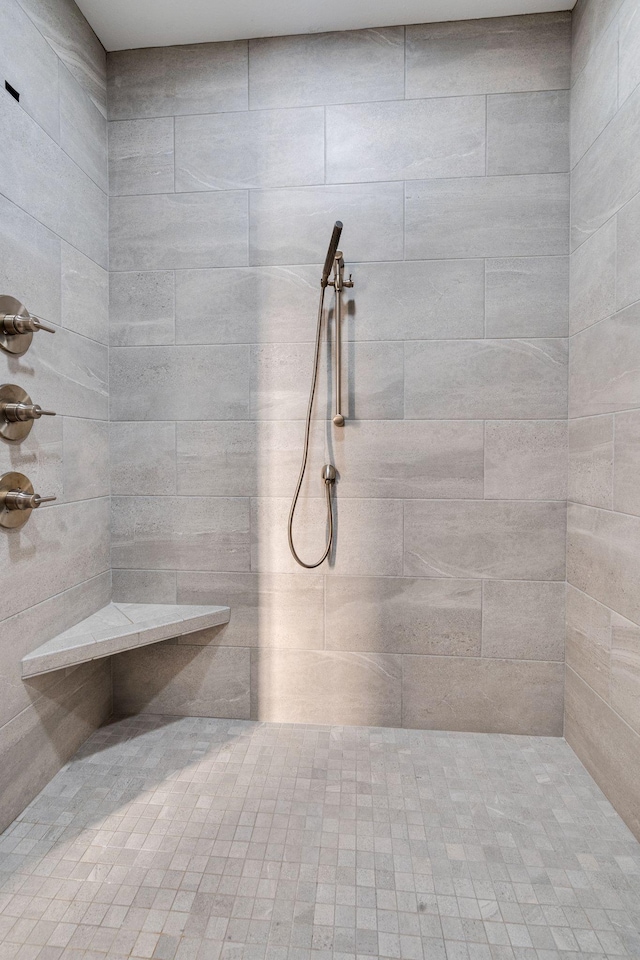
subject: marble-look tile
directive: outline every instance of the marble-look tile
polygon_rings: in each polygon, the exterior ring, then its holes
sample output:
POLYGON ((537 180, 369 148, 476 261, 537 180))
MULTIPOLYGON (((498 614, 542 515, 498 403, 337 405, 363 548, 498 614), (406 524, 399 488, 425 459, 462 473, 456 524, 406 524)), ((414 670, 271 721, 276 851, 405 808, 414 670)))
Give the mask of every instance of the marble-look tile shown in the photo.
POLYGON ((556 661, 563 661, 565 637, 565 584, 560 582, 496 581, 488 580, 483 584, 482 613, 482 656, 493 658, 556 661))
POLYGON ((566 417, 566 378, 567 342, 558 338, 545 340, 492 340, 417 342, 405 347, 405 416, 409 418, 454 419, 513 418, 541 419, 566 417))
POLYGON ((406 241, 405 254, 407 259, 431 259, 477 257, 544 256, 567 254, 568 247, 569 180, 566 174, 540 174, 525 176, 469 178, 411 181, 406 183, 406 241))
POLYGON ((584 593, 567 584, 566 613, 566 663, 574 671, 603 699, 609 700, 611 629, 611 612, 604 606, 584 593))
POLYGON ((228 605, 232 609, 229 624, 192 635, 184 642, 236 646, 275 647, 297 649, 322 649, 324 645, 324 588, 322 575, 310 576, 300 574, 188 573, 178 572, 178 595, 180 603, 220 603, 228 605))
POLYGON ((60 287, 61 265, 61 241, 56 235, 0 194, 0 284, 28 305, 29 309, 57 325, 61 320, 61 294, 60 287))
POLYGON ((173 343, 175 338, 174 323, 174 275, 172 271, 156 271, 154 272, 110 273, 109 280, 110 341, 112 346, 160 345, 173 343))
POLYGON ((175 124, 176 172, 176 191, 224 190, 260 187, 264 188, 324 184, 324 111, 322 106, 296 109, 268 110, 176 118, 175 124))
POLYGON ((245 499, 189 497, 127 497, 112 497, 112 563, 115 568, 136 568, 184 570, 249 570, 249 501, 245 499))
POLYGON ((11 382, 18 382, 43 408, 52 409, 60 415, 106 420, 108 416, 108 346, 63 328, 58 328, 55 335, 37 334, 28 353, 21 357, 9 360, 8 365, 11 382))
POLYGON ((564 89, 569 86, 570 44, 570 14, 564 13, 429 23, 407 27, 407 96, 412 98, 564 89))
MULTIPOLYGON (((401 500, 375 499, 346 499, 334 504, 335 534, 335 545, 330 558, 320 569, 322 573, 360 576, 397 576, 402 575, 403 505, 401 500)), ((252 518, 251 523, 252 547, 251 569, 255 572, 282 573, 301 572, 289 550, 287 539, 287 521, 291 500, 287 498, 253 498, 251 505, 252 518)), ((311 562, 321 556, 326 544, 326 507, 319 475, 317 481, 317 498, 300 499, 293 526, 294 542, 298 553, 304 561, 311 562)))
POLYGON ((565 504, 557 502, 528 502, 407 500, 404 509, 404 574, 410 576, 533 580, 565 580, 565 504))
POLYGON ((404 389, 404 345, 398 342, 350 342, 343 353, 342 401, 342 411, 345 417, 351 421, 368 420, 402 419, 404 411, 403 393, 404 389))
POLYGON ((140 271, 242 265, 247 263, 247 195, 245 191, 117 197, 111 198, 109 227, 110 233, 111 271, 140 271), (167 236, 171 236, 171 243, 167 243, 167 236))
MULTIPOLYGON (((257 344, 251 346, 250 403, 250 415, 253 420, 270 419, 292 420, 305 418, 313 366, 314 346, 310 343, 298 344, 257 344)), ((316 415, 322 418, 328 416, 326 388, 318 392, 315 402, 316 415)))
POLYGON ((352 270, 355 287, 346 294, 347 309, 344 318, 344 324, 349 340, 412 340, 481 338, 484 334, 484 268, 482 260, 440 260, 381 263, 347 263, 347 269, 352 270), (393 290, 393 309, 389 309, 389 290, 393 290))
POLYGON ((569 459, 568 482, 568 499, 596 507, 611 508, 612 503, 614 446, 613 416, 602 416, 568 421, 568 447, 569 459))
POLYGON ((182 343, 248 343, 312 341, 314 337, 319 293, 320 268, 315 266, 275 266, 204 270, 181 270, 176 272, 175 306, 176 310, 176 341, 182 343))
POLYGON ((572 13, 572 49, 571 53, 572 67, 572 83, 576 80, 578 74, 582 71, 624 0, 591 0, 591 2, 585 2, 577 4, 572 13))
POLYGON ((563 685, 564 664, 552 662, 477 658, 431 657, 403 657, 402 710, 404 727, 453 731, 473 730, 478 732, 556 736, 562 735, 563 685))
POLYGON ((107 344, 109 340, 109 274, 104 268, 68 244, 62 243, 61 291, 62 321, 64 327, 91 339, 107 344))
MULTIPOLYGON (((202 496, 257 496, 260 489, 258 424, 254 421, 209 421, 181 422, 177 424, 177 462, 171 465, 175 470, 178 495, 188 495, 195 492, 202 496)), ((290 452, 287 458, 294 472, 299 452, 293 452, 290 434, 288 430, 284 435, 282 444, 268 445, 274 453, 282 446, 282 453, 290 452)), ((301 450, 302 434, 296 429, 297 448, 301 450)), ((141 467, 146 458, 141 457, 141 467)))
POLYGON ((616 113, 618 102, 618 23, 616 19, 609 27, 585 67, 577 77, 571 91, 571 165, 573 168, 616 113))
POLYGON ((247 41, 232 42, 204 43, 110 52, 108 59, 108 79, 109 119, 115 120, 247 110, 247 41))
POLYGON ((60 132, 59 103, 58 60, 54 52, 16 0, 0 0, 0 19, 2 23, 2 46, 1 57, 3 79, 9 82, 20 94, 20 105, 54 140, 58 141, 60 132))
POLYGON ((249 102, 252 110, 274 107, 287 107, 400 99, 404 98, 404 27, 394 27, 254 39, 249 44, 249 102))
POLYGON ((620 9, 619 24, 619 101, 622 104, 640 83, 640 66, 638 62, 638 50, 640 43, 640 11, 635 0, 626 0, 620 9))
POLYGON ((109 424, 103 421, 65 417, 63 422, 64 476, 64 498, 68 501, 110 496, 109 468, 109 424))
POLYGON ((571 236, 572 248, 576 247, 590 236, 640 190, 640 158, 635 147, 640 137, 640 88, 636 88, 575 167, 571 179, 571 236))
POLYGON ((567 552, 567 580, 579 589, 624 616, 635 621, 640 620, 640 518, 585 506, 570 503, 568 513, 567 552))
POLYGON ((250 220, 249 262, 254 265, 270 265, 300 262, 323 264, 333 225, 339 219, 345 223, 341 245, 349 264, 356 261, 399 260, 403 259, 403 187, 400 182, 290 188, 282 190, 257 190, 250 193, 250 220))
POLYGON ((329 715, 341 724, 396 726, 401 723, 401 658, 393 655, 294 650, 252 649, 251 654, 251 716, 256 719, 290 723, 301 721, 308 723, 324 723, 329 715))
POLYGON ((325 451, 338 470, 337 495, 343 497, 462 498, 483 498, 483 424, 479 421, 468 422, 458 421, 365 420, 361 422, 348 422, 343 430, 334 432, 331 450, 325 451))
POLYGON ((27 526, 20 530, 8 531, 0 540, 0 555, 3 571, 3 593, 0 599, 0 618, 8 617, 76 585, 79 580, 90 579, 109 570, 109 522, 108 499, 101 498, 67 504, 59 503, 50 504, 34 512, 27 526))
POLYGON ((554 90, 529 93, 516 93, 495 95, 487 97, 487 174, 491 176, 516 174, 561 173, 569 170, 569 92, 565 90, 554 90))
POLYGON ((640 196, 636 196, 619 211, 616 219, 617 227, 617 243, 615 267, 616 271, 615 286, 616 307, 621 308, 640 300, 640 196))
POLYGON ((174 119, 170 116, 161 118, 121 121, 112 121, 109 125, 109 187, 111 196, 172 193, 174 189, 174 119))
POLYGON ((617 255, 616 219, 612 218, 576 249, 570 256, 570 335, 575 334, 596 322, 612 314, 616 307, 616 267, 617 255))
POLYGON ((333 106, 327 108, 326 131, 327 182, 336 183, 420 179, 448 176, 483 176, 485 172, 485 133, 486 113, 484 97, 449 97, 415 101, 399 101, 333 106))
POLYGON ((103 191, 77 165, 28 115, 12 97, 5 95, 0 98, 0 127, 12 130, 12 149, 0 152, 0 177, 6 197, 61 237, 71 243, 102 266, 107 267, 107 199, 103 191))
POLYGON ((333 650, 405 654, 479 656, 481 639, 481 585, 479 581, 394 578, 364 578, 343 576, 326 578, 326 647, 333 650))
POLYGON ((640 350, 640 303, 636 303, 620 312, 584 330, 572 338, 569 362, 569 413, 572 418, 602 414, 640 405, 640 377, 638 373, 636 359, 640 350))
POLYGON ((485 479, 484 494, 487 499, 554 500, 565 500, 567 495, 567 424, 565 420, 513 421, 487 421, 485 428, 485 479))
POLYGON ((610 702, 612 707, 636 732, 640 733, 640 626, 620 616, 614 612, 612 616, 611 629, 611 665, 610 702))
POLYGON ((112 659, 114 679, 114 713, 119 716, 150 713, 173 716, 211 716, 235 719, 248 719, 250 694, 250 658, 248 649, 233 647, 210 647, 179 645, 169 643, 118 654, 112 659))
POLYGON ((192 420, 197 410, 197 419, 245 419, 249 412, 249 347, 242 345, 224 345, 199 347, 183 346, 118 347, 111 350, 111 420, 129 420, 133 409, 138 419, 153 420, 192 420))
POLYGON ((137 570, 117 569, 112 572, 113 585, 112 594, 114 602, 127 602, 169 604, 178 603, 177 592, 177 572, 166 570, 137 570))
POLYGON ((102 112, 106 116, 106 52, 88 22, 73 0, 19 0, 20 4, 56 54, 102 112))
POLYGON ((640 809, 637 802, 637 771, 640 764, 640 736, 636 735, 623 720, 572 671, 568 669, 565 690, 565 738, 590 773, 596 779, 604 793, 636 836, 640 835, 640 809))
MULTIPOLYGON (((110 450, 111 490, 113 495, 159 496, 172 495, 178 492, 205 494, 209 492, 195 485, 183 491, 177 491, 176 472, 176 424, 172 422, 123 422, 110 423, 110 450)), ((242 495, 239 488, 234 495, 242 495)))
POLYGON ((62 64, 59 72, 60 96, 60 146, 99 187, 103 192, 108 193, 107 137, 107 120, 82 86, 62 64))
POLYGON ((640 491, 638 482, 640 463, 640 410, 616 414, 615 418, 614 441, 613 500, 613 509, 625 513, 640 515, 640 491))
POLYGON ((487 337, 563 337, 567 335, 569 308, 569 258, 560 256, 554 257, 521 258, 491 259, 486 261, 486 323, 485 332, 487 337))

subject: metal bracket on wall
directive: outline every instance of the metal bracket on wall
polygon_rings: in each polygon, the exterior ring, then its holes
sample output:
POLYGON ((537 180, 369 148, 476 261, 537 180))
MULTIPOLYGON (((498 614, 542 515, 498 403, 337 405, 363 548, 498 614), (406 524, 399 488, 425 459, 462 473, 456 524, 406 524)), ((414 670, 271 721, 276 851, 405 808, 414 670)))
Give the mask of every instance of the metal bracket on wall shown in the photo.
POLYGON ((0 526, 7 528, 17 528, 23 526, 29 519, 33 509, 36 509, 43 503, 57 500, 55 496, 44 497, 34 493, 33 486, 27 477, 20 473, 14 472, 9 472, 0 477, 0 526))
POLYGON ((19 386, 12 384, 0 385, 0 437, 8 442, 17 443, 26 438, 31 431, 34 421, 44 416, 56 416, 55 412, 43 409, 37 404, 33 404, 29 395, 19 386))
POLYGON ((21 302, 12 297, 5 295, 0 295, 0 349, 7 353, 19 356, 24 354, 29 349, 34 333, 40 330, 55 334, 55 329, 41 318, 29 312, 21 302))

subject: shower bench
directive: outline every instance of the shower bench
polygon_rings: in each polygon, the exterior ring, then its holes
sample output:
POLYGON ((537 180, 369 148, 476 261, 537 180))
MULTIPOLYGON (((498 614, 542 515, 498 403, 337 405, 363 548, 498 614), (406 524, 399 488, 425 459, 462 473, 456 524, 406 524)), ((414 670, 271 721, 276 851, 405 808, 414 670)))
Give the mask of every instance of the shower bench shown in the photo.
POLYGON ((230 617, 230 607, 224 606, 124 603, 111 602, 92 615, 48 641, 24 657, 21 662, 23 679, 72 666, 164 640, 180 637, 199 630, 227 623, 230 617))

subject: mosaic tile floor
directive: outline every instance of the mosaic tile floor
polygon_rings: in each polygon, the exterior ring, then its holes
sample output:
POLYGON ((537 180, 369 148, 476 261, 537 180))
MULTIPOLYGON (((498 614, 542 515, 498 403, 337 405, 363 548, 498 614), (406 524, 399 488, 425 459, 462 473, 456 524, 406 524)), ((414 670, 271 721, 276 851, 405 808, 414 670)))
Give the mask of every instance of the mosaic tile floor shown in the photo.
POLYGON ((138 716, 100 729, 0 838, 0 959, 23 960, 99 960, 131 957, 164 960, 347 960, 383 957, 413 960, 527 960, 640 957, 640 848, 563 740, 370 728, 320 727, 138 716))

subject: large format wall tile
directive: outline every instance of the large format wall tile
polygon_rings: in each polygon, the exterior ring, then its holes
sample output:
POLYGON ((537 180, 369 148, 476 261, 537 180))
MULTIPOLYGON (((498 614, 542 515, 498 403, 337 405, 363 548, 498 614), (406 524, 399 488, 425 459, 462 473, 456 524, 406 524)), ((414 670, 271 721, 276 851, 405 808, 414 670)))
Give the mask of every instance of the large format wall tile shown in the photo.
POLYGON ((137 568, 186 570, 249 570, 249 501, 245 499, 189 497, 127 497, 113 497, 112 526, 112 563, 115 568, 137 568))
POLYGON ((357 261, 400 260, 403 256, 403 185, 394 182, 251 191, 250 196, 250 264, 262 265, 296 263, 324 263, 327 247, 335 220, 342 220, 345 226, 341 241, 342 247, 350 263, 357 261))
POLYGON ((109 424, 105 421, 67 417, 63 420, 64 452, 63 474, 64 478, 64 499, 68 501, 86 499, 97 497, 108 497, 110 493, 109 470, 109 424))
POLYGON ((334 650, 391 653, 479 656, 481 637, 481 585, 478 581, 395 578, 363 578, 343 576, 326 578, 326 648, 334 650))
MULTIPOLYGON (((111 491, 114 495, 165 496, 180 492, 204 495, 210 492, 193 483, 185 490, 177 491, 176 440, 176 424, 172 422, 127 421, 119 422, 110 422, 110 453, 111 491)), ((239 489, 233 494, 243 495, 239 489)))
POLYGON ((619 20, 619 102, 623 103, 626 99, 640 83, 640 66, 638 62, 638 49, 640 45, 640 18, 637 3, 633 0, 626 0, 621 9, 619 20))
POLYGON ((490 259, 486 261, 486 320, 485 333, 487 337, 567 337, 569 305, 569 261, 566 256, 549 257, 490 259))
POLYGON ((257 109, 398 99, 404 98, 404 27, 386 28, 250 40, 249 74, 250 108, 257 109))
POLYGON ((29 309, 55 323, 61 323, 61 239, 0 194, 0 276, 3 287, 28 305, 29 309))
POLYGON ((613 508, 624 513, 640 515, 640 487, 638 481, 640 465, 640 411, 615 414, 614 462, 615 466, 613 473, 613 508))
POLYGON ((482 614, 482 656, 507 659, 562 661, 564 654, 565 630, 565 584, 560 582, 494 581, 488 580, 483 583, 482 614))
POLYGON ((169 642, 122 653, 112 659, 114 679, 114 712, 117 716, 149 713, 173 716, 198 716, 249 719, 250 673, 249 651, 243 648, 190 646, 173 644, 169 642))
POLYGON ((407 27, 407 97, 425 97, 563 89, 569 87, 570 17, 568 13, 431 23, 407 27))
POLYGON ((605 700, 609 699, 610 675, 611 622, 611 613, 609 609, 574 587, 569 583, 567 587, 566 631, 566 664, 586 681, 595 692, 605 700))
POLYGON ((517 174, 554 173, 566 172, 569 168, 569 92, 562 90, 517 94, 504 94, 487 97, 487 174, 491 176, 517 174))
POLYGON ((620 210, 616 219, 618 244, 616 254, 616 281, 615 294, 618 308, 624 307, 640 299, 640 195, 638 195, 620 210))
POLYGON ((248 112, 176 118, 175 125, 176 165, 176 191, 228 190, 249 187, 281 187, 319 184, 324 182, 324 110, 320 107, 248 112))
POLYGON ((327 108, 327 181, 336 183, 417 179, 448 176, 483 176, 485 172, 485 104, 483 96, 424 100, 341 105, 327 108))
POLYGON ((616 236, 616 221, 614 217, 572 252, 570 259, 570 331, 572 335, 613 313, 616 306, 616 259, 617 255, 616 236))
POLYGON ((0 55, 3 77, 20 93, 20 105, 54 140, 58 141, 60 132, 59 113, 59 87, 58 80, 59 62, 54 52, 16 0, 0 0, 0 17, 2 24, 2 48, 0 55))
POLYGON ((249 407, 249 380, 248 347, 243 344, 201 347, 181 346, 121 347, 111 349, 111 417, 116 420, 129 420, 134 409, 138 420, 240 419, 247 418, 249 407))
POLYGON ((640 518, 570 503, 568 515, 567 552, 567 578, 569 582, 610 608, 635 621, 640 621, 640 518))
POLYGON ((526 418, 530 419, 559 418, 566 416, 566 341, 560 338, 548 340, 488 340, 421 342, 407 345, 405 359, 405 417, 419 419, 424 418, 441 419, 526 418))
POLYGON ((569 459, 568 482, 568 499, 574 501, 598 507, 611 508, 612 504, 614 441, 612 416, 602 416, 568 421, 568 449, 569 459))
POLYGON ((60 146, 100 188, 103 192, 108 193, 107 129, 107 120, 83 88, 66 68, 61 65, 59 81, 60 85, 60 146))
POLYGON ((564 664, 558 663, 497 659, 410 656, 403 658, 403 726, 418 728, 548 736, 562 736, 564 664))
POLYGON ((220 266, 242 265, 247 263, 247 196, 245 191, 159 195, 127 197, 112 197, 110 204, 110 248, 112 253, 110 266, 112 270, 138 271, 220 266), (169 235, 172 242, 166 243, 169 235))
POLYGON ((640 376, 638 372, 636 359, 640 350, 640 303, 637 303, 572 337, 569 370, 570 417, 579 417, 608 413, 627 408, 640 406, 640 376))
POLYGON ((183 638, 185 643, 207 642, 233 646, 281 647, 299 649, 322 649, 324 645, 324 588, 322 575, 246 573, 178 572, 177 587, 178 602, 189 604, 223 604, 231 607, 230 623, 183 638))
POLYGON ((267 649, 252 649, 251 714, 253 719, 290 723, 295 722, 324 723, 330 715, 339 724, 401 726, 401 658, 395 655, 267 649))
POLYGON ((247 108, 247 45, 244 41, 151 48, 111 52, 108 58, 108 74, 109 118, 113 120, 243 110, 247 108))
POLYGON ((610 700, 612 708, 640 735, 640 698, 638 694, 640 687, 640 627, 613 612, 611 628, 611 661, 610 700))
POLYGON ((109 275, 105 269, 67 243, 62 243, 61 296, 62 323, 64 327, 91 339, 107 344, 109 340, 109 275))
POLYGON ((31 347, 28 354, 18 360, 9 361, 10 372, 43 408, 52 409, 61 415, 100 419, 105 421, 108 417, 108 346, 60 327, 55 336, 38 335, 31 347))
POLYGON ((484 494, 487 499, 516 499, 565 500, 567 495, 567 424, 565 420, 515 421, 504 420, 500 421, 488 421, 485 425, 485 481, 484 494))
POLYGON ((428 180, 406 182, 406 255, 407 259, 473 257, 543 256, 568 253, 568 238, 569 180, 565 174, 544 174, 527 176, 428 180))
POLYGON ((109 280, 110 340, 112 346, 157 345, 173 343, 175 338, 174 309, 175 303, 174 275, 172 271, 156 271, 152 272, 110 273, 109 280))
POLYGON ((572 121, 571 126, 571 166, 574 167, 615 114, 618 106, 618 24, 616 20, 609 28, 601 40, 594 54, 576 79, 571 92, 572 121))
POLYGON ((353 271, 354 288, 348 292, 349 309, 344 320, 348 338, 355 340, 416 340, 481 338, 484 334, 484 265, 482 260, 409 261, 386 263, 354 263, 349 257, 346 268, 353 271))
POLYGON ((557 502, 529 502, 412 500, 405 503, 404 516, 404 573, 411 576, 539 580, 564 580, 565 504, 557 502))
POLYGON ((161 118, 113 122, 109 123, 109 187, 111 196, 172 193, 174 189, 174 119, 170 116, 161 118))
POLYGON ((584 68, 619 8, 624 0, 591 0, 591 2, 582 2, 577 4, 572 13, 571 23, 572 31, 571 68, 572 76, 572 82, 575 82, 578 76, 584 68))

